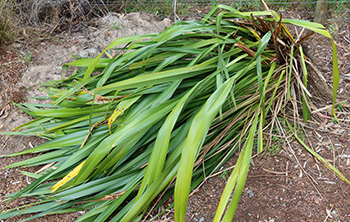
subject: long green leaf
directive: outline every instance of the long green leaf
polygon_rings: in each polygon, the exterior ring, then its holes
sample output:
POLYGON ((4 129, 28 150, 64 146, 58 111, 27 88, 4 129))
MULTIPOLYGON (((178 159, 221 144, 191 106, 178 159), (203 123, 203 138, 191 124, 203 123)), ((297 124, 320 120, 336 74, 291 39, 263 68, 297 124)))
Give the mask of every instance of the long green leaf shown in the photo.
POLYGON ((225 101, 229 93, 233 83, 233 80, 231 79, 222 84, 212 95, 206 102, 203 107, 200 111, 194 118, 189 132, 184 145, 180 161, 180 163, 175 186, 175 219, 178 221, 184 221, 186 212, 188 198, 192 176, 192 171, 194 162, 198 154, 199 150, 203 143, 206 135, 213 120, 218 113, 220 108, 225 101))

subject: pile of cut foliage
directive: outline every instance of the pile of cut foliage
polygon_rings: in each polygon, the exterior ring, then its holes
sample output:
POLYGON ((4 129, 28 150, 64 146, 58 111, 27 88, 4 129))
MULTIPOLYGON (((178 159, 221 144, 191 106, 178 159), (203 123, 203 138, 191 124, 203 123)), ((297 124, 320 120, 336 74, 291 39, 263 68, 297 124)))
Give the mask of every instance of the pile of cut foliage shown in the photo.
MULTIPOLYGON (((269 10, 258 12, 240 12, 230 7, 218 5, 200 21, 178 22, 161 33, 118 38, 95 59, 83 59, 72 62, 66 65, 79 67, 73 75, 66 79, 47 83, 47 93, 52 102, 48 104, 18 104, 19 107, 35 119, 17 128, 20 132, 11 132, 7 134, 34 135, 47 139, 47 143, 9 156, 37 153, 43 154, 7 167, 44 165, 43 172, 36 174, 24 171, 23 174, 37 179, 21 191, 10 195, 10 199, 31 196, 39 200, 35 203, 2 213, 0 219, 22 214, 38 213, 30 219, 45 215, 89 210, 76 221, 126 221, 141 220, 152 209, 174 194, 175 220, 184 222, 189 193, 209 175, 219 168, 236 152, 240 153, 234 169, 226 185, 214 221, 232 221, 240 197, 246 180, 252 152, 264 152, 263 132, 274 120, 264 122, 271 112, 275 117, 289 101, 300 102, 305 120, 310 117, 310 108, 308 100, 306 63, 301 44, 310 34, 293 38, 285 24, 301 26, 312 31, 331 37, 322 25, 304 21, 284 19, 275 12, 269 10), (101 58, 104 53, 109 58, 101 58), (119 53, 113 55, 117 48, 119 53)), ((333 103, 337 89, 338 73, 335 45, 333 43, 334 87, 333 103)), ((329 165, 341 177, 347 181, 336 169, 329 165)))

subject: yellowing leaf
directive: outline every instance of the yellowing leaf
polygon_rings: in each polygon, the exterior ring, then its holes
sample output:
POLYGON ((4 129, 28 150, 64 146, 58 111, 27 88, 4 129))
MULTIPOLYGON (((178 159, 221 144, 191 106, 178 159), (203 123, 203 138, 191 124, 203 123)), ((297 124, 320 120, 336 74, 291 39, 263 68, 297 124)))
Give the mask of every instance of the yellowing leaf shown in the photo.
POLYGON ((139 96, 126 100, 122 101, 115 110, 108 120, 108 124, 110 135, 111 133, 111 126, 118 116, 119 116, 128 108, 138 100, 141 96, 139 96))
POLYGON ((85 160, 76 167, 62 179, 58 182, 52 187, 49 189, 52 189, 51 193, 55 192, 56 190, 68 182, 76 176, 79 172, 86 161, 87 160, 85 160))
POLYGON ((114 111, 113 113, 108 120, 108 126, 110 134, 111 134, 111 126, 118 116, 122 115, 121 114, 124 110, 124 108, 120 109, 118 106, 114 111))

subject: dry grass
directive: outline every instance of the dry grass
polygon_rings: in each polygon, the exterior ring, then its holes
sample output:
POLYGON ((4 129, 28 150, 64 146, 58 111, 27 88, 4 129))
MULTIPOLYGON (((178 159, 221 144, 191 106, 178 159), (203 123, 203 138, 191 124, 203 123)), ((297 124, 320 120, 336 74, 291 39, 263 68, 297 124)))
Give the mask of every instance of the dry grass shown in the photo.
POLYGON ((100 0, 88 0, 90 1, 82 0, 59 0, 55 1, 49 0, 30 0, 26 1, 22 1, 17 4, 17 14, 24 20, 22 21, 30 25, 41 25, 44 23, 52 24, 66 22, 70 23, 77 22, 86 21, 90 18, 106 14, 108 11, 107 7, 103 4, 96 4, 100 0))
POLYGON ((15 25, 14 17, 13 17, 15 10, 15 6, 12 0, 0 0, 0 46, 4 45, 10 42, 15 38, 16 34, 16 29, 14 29, 15 25))
POLYGON ((24 1, 0 0, 0 45, 4 45, 9 44, 12 40, 16 39, 16 33, 25 26, 27 27, 46 27, 45 30, 49 30, 50 34, 54 31, 61 31, 71 29, 75 26, 87 22, 92 18, 98 16, 105 15, 108 11, 105 5, 99 4, 93 4, 97 1, 57 0, 59 1, 45 0, 28 0, 24 1))

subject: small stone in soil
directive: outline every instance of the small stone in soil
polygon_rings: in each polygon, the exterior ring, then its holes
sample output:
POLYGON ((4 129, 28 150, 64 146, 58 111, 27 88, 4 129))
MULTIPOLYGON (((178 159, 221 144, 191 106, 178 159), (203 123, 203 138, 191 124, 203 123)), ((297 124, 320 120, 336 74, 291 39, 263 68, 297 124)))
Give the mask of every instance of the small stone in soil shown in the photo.
POLYGON ((247 192, 249 194, 249 198, 252 198, 254 195, 253 191, 249 189, 247 192))

